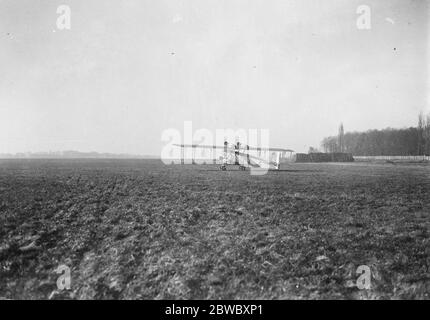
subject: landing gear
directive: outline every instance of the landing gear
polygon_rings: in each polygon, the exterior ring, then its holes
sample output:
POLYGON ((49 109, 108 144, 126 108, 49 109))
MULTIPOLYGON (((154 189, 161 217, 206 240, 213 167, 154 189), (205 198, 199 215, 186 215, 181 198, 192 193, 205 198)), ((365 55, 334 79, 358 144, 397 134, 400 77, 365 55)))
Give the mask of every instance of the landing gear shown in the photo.
POLYGON ((242 165, 240 165, 239 168, 239 170, 244 171, 246 170, 246 167, 242 165))

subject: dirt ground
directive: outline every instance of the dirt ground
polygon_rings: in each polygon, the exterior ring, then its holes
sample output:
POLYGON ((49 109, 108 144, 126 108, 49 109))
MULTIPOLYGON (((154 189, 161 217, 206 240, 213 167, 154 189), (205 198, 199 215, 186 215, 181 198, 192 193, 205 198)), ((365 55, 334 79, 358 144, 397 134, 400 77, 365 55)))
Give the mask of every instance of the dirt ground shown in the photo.
POLYGON ((383 164, 361 163, 339 164, 298 164, 284 165, 281 171, 258 177, 232 168, 225 172, 219 171, 217 166, 177 165, 166 166, 155 160, 0 160, 0 298, 13 299, 316 299, 397 299, 430 299, 430 166, 422 164, 383 164), (62 264, 71 269, 71 290, 57 290, 57 268, 62 264), (371 273, 370 289, 357 289, 357 268, 362 265, 369 266, 371 273))

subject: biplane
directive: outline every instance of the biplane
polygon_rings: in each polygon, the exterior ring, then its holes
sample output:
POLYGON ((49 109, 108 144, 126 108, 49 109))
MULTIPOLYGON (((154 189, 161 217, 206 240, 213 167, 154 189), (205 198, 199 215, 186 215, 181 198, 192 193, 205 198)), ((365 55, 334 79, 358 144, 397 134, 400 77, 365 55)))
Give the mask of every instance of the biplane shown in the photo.
MULTIPOLYGON (((285 156, 288 153, 293 153, 294 151, 290 149, 276 148, 254 147, 238 142, 234 144, 225 141, 223 146, 194 144, 173 144, 174 146, 181 147, 181 163, 184 163, 184 149, 189 148, 193 149, 193 156, 192 163, 195 163, 194 158, 194 150, 198 148, 205 149, 211 149, 214 155, 217 149, 222 149, 223 153, 221 157, 222 163, 219 170, 225 171, 229 165, 238 166, 240 171, 250 167, 280 170, 280 163, 281 155, 285 156)), ((217 163, 215 157, 213 157, 213 163, 217 163)))

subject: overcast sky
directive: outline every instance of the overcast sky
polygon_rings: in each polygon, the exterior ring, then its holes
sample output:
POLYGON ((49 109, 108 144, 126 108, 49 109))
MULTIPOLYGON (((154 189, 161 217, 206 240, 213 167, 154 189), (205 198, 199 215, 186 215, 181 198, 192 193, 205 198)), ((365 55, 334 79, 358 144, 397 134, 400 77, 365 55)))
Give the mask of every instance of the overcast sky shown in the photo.
POLYGON ((161 137, 163 130, 170 128, 182 130, 184 121, 192 120, 194 129, 270 129, 270 145, 305 151, 311 146, 319 147, 323 137, 336 134, 339 123, 344 122, 345 131, 365 130, 375 128, 415 126, 419 110, 429 110, 428 6, 426 0, 353 0, 295 1, 193 0, 144 1, 70 0, 54 1, 32 0, 0 0, 0 153, 9 152, 71 150, 159 155, 163 144, 161 137), (57 6, 65 3, 71 7, 71 30, 57 30, 57 6), (359 30, 356 25, 358 6, 363 4, 371 7, 371 30, 359 30))

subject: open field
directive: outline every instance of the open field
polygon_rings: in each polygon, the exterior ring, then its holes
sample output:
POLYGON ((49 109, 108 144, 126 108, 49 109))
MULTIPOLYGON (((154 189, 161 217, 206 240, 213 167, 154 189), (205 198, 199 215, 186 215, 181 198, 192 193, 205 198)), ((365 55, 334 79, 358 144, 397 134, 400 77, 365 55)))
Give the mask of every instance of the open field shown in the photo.
POLYGON ((336 164, 298 164, 284 165, 283 170, 256 177, 234 169, 224 172, 218 171, 218 166, 165 166, 155 160, 0 160, 0 297, 7 298, 141 299, 180 298, 270 299, 299 298, 403 298, 430 299, 430 166, 422 164, 376 164, 358 163, 336 164), (56 291, 56 269, 61 263, 71 267, 71 291, 56 291), (359 265, 368 265, 372 273, 370 290, 359 290, 355 285, 359 265))

